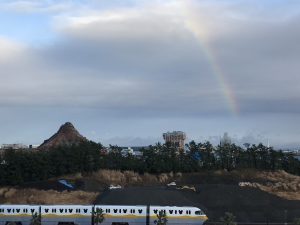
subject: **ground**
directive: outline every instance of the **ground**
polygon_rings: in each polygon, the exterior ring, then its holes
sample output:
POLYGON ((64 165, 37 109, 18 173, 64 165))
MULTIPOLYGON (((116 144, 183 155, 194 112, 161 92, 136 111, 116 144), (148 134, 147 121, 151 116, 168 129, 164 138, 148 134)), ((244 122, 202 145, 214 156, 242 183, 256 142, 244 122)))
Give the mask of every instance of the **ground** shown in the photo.
POLYGON ((251 170, 227 172, 220 171, 184 174, 176 173, 155 175, 147 174, 142 175, 129 171, 121 172, 115 171, 102 170, 91 174, 79 174, 62 177, 75 185, 75 190, 68 190, 62 185, 57 182, 58 178, 43 182, 36 182, 17 187, 2 187, 0 190, 0 203, 21 204, 119 204, 142 205, 146 204, 159 205, 182 205, 195 206, 199 207, 205 211, 211 221, 218 221, 221 216, 226 212, 231 212, 236 216, 238 221, 245 222, 285 222, 285 217, 290 222, 295 218, 300 216, 300 177, 289 174, 283 171, 271 172, 264 172, 251 170), (119 185, 125 188, 114 190, 108 190, 107 188, 110 184, 119 185), (176 189, 176 187, 167 187, 166 184, 173 181, 177 182, 177 188, 185 186, 185 189, 176 189))

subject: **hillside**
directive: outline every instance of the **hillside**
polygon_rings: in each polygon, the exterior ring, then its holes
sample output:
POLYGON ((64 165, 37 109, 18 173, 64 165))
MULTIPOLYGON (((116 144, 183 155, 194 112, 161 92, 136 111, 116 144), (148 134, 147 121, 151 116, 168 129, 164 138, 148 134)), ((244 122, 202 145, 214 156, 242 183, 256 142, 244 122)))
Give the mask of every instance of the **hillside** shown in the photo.
POLYGON ((41 150, 45 150, 61 146, 67 146, 76 145, 88 141, 88 139, 87 139, 81 135, 73 125, 72 123, 68 122, 66 122, 66 123, 62 125, 56 133, 48 139, 43 142, 38 148, 41 150))

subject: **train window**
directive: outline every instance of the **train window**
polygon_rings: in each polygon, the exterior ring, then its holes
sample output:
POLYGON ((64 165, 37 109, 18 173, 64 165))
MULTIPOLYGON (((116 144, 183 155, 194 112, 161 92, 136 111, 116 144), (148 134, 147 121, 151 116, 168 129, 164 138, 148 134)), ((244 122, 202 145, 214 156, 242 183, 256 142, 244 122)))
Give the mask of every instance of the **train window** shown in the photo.
POLYGON ((69 209, 69 213, 72 213, 73 211, 73 209, 69 209))
POLYGON ((11 213, 11 209, 7 209, 7 212, 10 213, 11 213))
POLYGON ((4 213, 4 209, 0 209, 0 213, 4 213))
POLYGON ((54 207, 52 210, 52 213, 56 213, 56 209, 54 207))
POLYGON ((77 208, 76 211, 76 213, 80 213, 80 209, 77 208))
POLYGON ((142 209, 138 209, 139 214, 140 214, 144 211, 142 209))
POLYGON ((183 212, 183 210, 179 210, 179 214, 182 214, 183 212))
POLYGON ((110 213, 110 209, 106 209, 106 213, 110 213))
POLYGON ((177 210, 175 210, 175 214, 177 214, 177 210))
POLYGON ((157 214, 158 212, 158 210, 156 209, 154 209, 154 213, 157 214))
POLYGON ((120 208, 119 211, 120 214, 122 212, 120 208))
POLYGON ((134 210, 133 208, 132 213, 135 213, 135 209, 134 210))
POLYGON ((48 213, 49 211, 49 209, 45 209, 45 213, 48 213))
POLYGON ((114 213, 117 213, 118 210, 117 209, 113 209, 114 213))
POLYGON ((83 209, 84 213, 86 214, 88 211, 88 209, 83 209))
POLYGON ((20 213, 20 209, 16 209, 16 212, 19 213, 20 213))
POLYGON ((15 209, 12 209, 13 214, 15 211, 15 209))
POLYGON ((34 213, 35 211, 35 209, 30 209, 31 213, 34 213))
POLYGON ((196 215, 203 215, 202 211, 198 210, 200 211, 196 211, 195 214, 196 215))
POLYGON ((169 210, 169 213, 172 214, 173 214, 173 210, 169 210))
POLYGON ((123 213, 127 213, 127 209, 123 209, 123 213))

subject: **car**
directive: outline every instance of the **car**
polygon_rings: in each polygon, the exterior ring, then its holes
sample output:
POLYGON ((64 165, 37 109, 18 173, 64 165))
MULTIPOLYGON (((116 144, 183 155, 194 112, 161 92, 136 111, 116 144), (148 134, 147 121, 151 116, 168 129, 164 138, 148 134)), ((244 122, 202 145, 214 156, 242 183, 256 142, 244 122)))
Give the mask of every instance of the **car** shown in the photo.
POLYGON ((174 182, 172 182, 166 185, 169 187, 173 187, 176 186, 176 183, 174 182))
POLYGON ((175 189, 182 190, 191 190, 195 192, 196 192, 196 188, 193 186, 189 186, 186 185, 178 187, 175 189))
POLYGON ((110 185, 109 188, 109 190, 120 189, 123 187, 119 185, 110 185))

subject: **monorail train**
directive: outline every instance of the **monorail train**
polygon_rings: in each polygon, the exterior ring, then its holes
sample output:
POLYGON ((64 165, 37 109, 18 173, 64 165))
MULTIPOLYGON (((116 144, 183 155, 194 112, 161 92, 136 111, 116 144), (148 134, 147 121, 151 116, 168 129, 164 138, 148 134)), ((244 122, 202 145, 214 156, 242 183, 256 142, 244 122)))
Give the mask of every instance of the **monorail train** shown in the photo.
POLYGON ((158 215, 160 211, 165 213, 168 221, 167 222, 168 225, 177 225, 181 224, 188 225, 202 225, 205 220, 207 220, 207 217, 202 210, 196 207, 159 206, 151 206, 109 205, 28 205, 0 205, 0 225, 7 225, 12 222, 18 225, 30 225, 34 214, 40 215, 42 225, 90 225, 94 224, 94 217, 96 209, 102 209, 104 218, 104 220, 100 225, 155 225, 158 221, 158 215))

